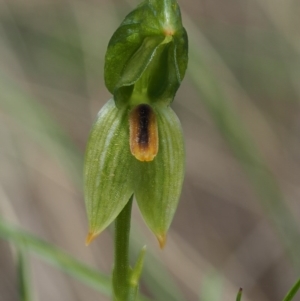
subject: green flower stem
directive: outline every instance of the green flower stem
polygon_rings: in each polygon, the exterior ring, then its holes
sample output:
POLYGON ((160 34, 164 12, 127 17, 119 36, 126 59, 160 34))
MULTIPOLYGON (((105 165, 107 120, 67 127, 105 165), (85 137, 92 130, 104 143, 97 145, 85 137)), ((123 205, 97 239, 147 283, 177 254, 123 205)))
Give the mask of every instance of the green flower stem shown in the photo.
POLYGON ((135 297, 131 292, 132 290, 130 286, 130 274, 131 270, 129 264, 129 240, 130 232, 131 212, 133 196, 132 194, 129 201, 116 219, 115 224, 115 254, 114 259, 113 282, 113 287, 114 301, 134 301, 135 297))

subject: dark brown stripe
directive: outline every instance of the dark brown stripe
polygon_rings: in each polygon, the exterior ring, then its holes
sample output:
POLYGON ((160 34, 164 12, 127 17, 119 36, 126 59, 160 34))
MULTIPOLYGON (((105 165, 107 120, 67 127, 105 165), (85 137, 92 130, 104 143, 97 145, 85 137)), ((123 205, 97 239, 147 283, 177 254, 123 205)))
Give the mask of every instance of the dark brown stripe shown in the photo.
POLYGON ((149 126, 150 118, 152 111, 151 107, 149 105, 145 104, 141 104, 136 108, 139 118, 138 138, 138 144, 139 144, 144 147, 148 147, 147 146, 149 142, 149 126))
POLYGON ((134 107, 129 116, 130 130, 130 148, 131 152, 138 160, 143 161, 152 161, 156 155, 158 151, 158 134, 156 118, 154 110, 149 105, 145 104, 141 104, 134 107))

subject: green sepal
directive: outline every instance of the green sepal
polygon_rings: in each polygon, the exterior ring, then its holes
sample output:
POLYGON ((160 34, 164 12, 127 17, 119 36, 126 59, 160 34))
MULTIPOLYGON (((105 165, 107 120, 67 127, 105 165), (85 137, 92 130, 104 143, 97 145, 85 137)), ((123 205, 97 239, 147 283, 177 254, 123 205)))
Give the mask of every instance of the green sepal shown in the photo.
POLYGON ((114 96, 118 108, 129 104, 132 95, 135 101, 139 98, 139 94, 143 95, 141 102, 162 101, 169 103, 172 101, 179 86, 184 76, 187 65, 188 57, 188 42, 186 32, 182 25, 180 11, 179 7, 176 0, 149 0, 144 2, 128 15, 114 34, 109 43, 105 59, 105 70, 104 75, 107 88, 114 96))
POLYGON ((159 240, 162 247, 164 245, 166 234, 169 228, 176 210, 178 203, 184 178, 185 155, 182 131, 180 123, 174 111, 168 106, 153 107, 157 118, 159 139, 159 150, 157 155, 152 162, 141 162, 135 159, 135 169, 139 171, 135 178, 134 194, 143 217, 148 227, 152 230, 159 240))
POLYGON ((130 152, 129 145, 128 114, 127 110, 117 109, 112 98, 100 111, 90 134, 86 150, 84 166, 84 178, 85 180, 84 187, 86 207, 89 223, 89 235, 87 239, 87 244, 114 220, 126 204, 133 192, 132 181, 132 171, 131 167, 134 159, 130 152))

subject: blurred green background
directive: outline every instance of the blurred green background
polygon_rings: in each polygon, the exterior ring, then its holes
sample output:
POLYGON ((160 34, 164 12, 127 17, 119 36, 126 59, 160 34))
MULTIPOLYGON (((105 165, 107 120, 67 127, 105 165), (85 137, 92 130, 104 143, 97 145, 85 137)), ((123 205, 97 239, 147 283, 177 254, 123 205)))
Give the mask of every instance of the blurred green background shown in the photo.
MULTIPOLYGON (((136 205, 133 214, 132 237, 132 258, 145 243, 148 249, 141 287, 141 291, 155 301, 225 301, 234 300, 239 287, 244 287, 243 300, 268 301, 281 300, 300 274, 300 105, 300 2, 295 0, 226 0, 181 0, 184 25, 189 33, 190 59, 187 74, 174 100, 173 107, 182 122, 186 143, 187 160, 186 177, 180 204, 169 234, 166 249, 160 252, 156 240, 144 224, 136 205)), ((98 111, 111 96, 105 88, 103 76, 104 56, 109 39, 124 17, 140 1, 134 0, 0 0, 0 220, 15 225, 63 249, 82 261, 108 275, 112 269, 113 249, 112 227, 87 248, 84 244, 87 227, 82 190, 82 161, 89 130, 98 111)), ((31 254, 29 264, 34 300, 86 300, 110 300, 104 295, 47 264, 37 256, 31 254)), ((0 240, 0 301, 19 301, 17 285, 16 252, 6 240, 0 240)))

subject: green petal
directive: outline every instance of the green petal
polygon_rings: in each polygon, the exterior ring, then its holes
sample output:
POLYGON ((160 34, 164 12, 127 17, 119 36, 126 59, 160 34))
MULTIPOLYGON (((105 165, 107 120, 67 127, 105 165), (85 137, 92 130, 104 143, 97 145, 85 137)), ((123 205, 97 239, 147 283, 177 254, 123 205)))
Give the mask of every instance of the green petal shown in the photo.
POLYGON ((129 143, 129 136, 128 113, 126 110, 117 109, 113 100, 110 100, 101 110, 91 131, 86 151, 84 166, 84 179, 85 199, 87 212, 89 223, 89 234, 87 238, 87 244, 114 220, 126 204, 133 192, 133 188, 131 184, 131 169, 133 158, 130 152, 129 143))
POLYGON ((180 123, 176 115, 170 107, 154 107, 158 124, 159 142, 159 148, 157 156, 150 162, 145 162, 135 161, 135 168, 140 172, 136 175, 134 192, 137 202, 145 221, 149 227, 157 237, 163 248, 167 231, 171 223, 176 210, 181 192, 184 176, 184 168, 185 162, 184 145, 182 131, 180 123))

